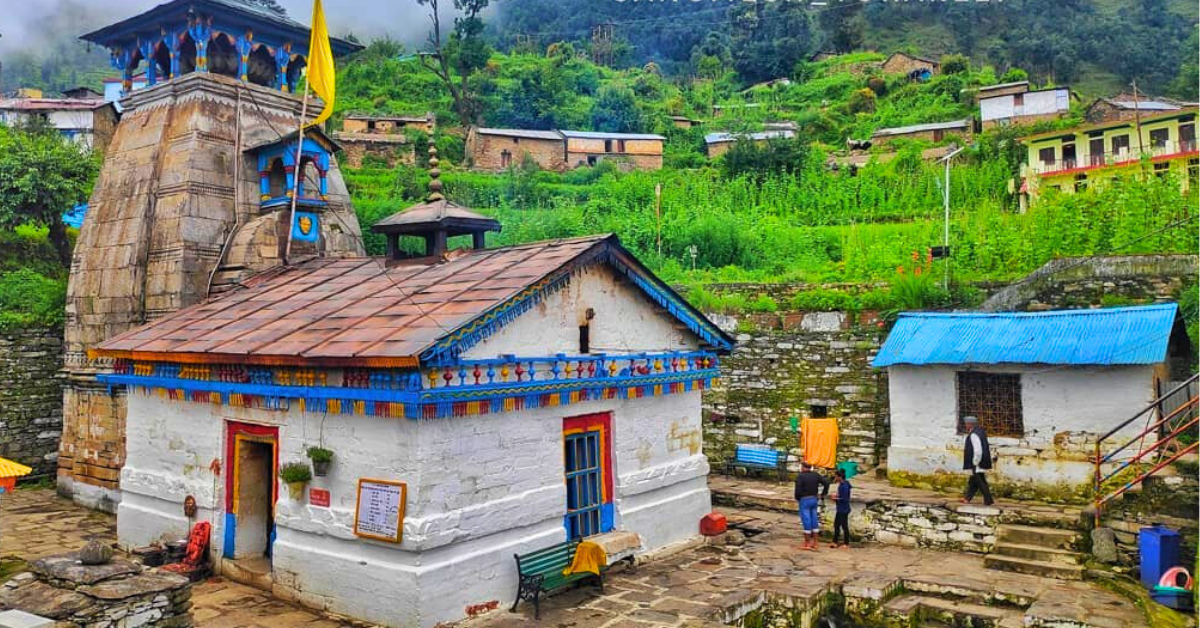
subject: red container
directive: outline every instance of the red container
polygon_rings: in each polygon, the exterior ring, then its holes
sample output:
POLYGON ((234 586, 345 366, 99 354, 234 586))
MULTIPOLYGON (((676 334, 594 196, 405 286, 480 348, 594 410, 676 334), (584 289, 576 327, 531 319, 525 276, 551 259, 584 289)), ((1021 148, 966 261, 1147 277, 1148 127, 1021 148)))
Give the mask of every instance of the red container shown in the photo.
POLYGON ((717 512, 711 512, 700 519, 700 533, 705 536, 716 536, 723 533, 727 530, 727 521, 724 514, 717 512))

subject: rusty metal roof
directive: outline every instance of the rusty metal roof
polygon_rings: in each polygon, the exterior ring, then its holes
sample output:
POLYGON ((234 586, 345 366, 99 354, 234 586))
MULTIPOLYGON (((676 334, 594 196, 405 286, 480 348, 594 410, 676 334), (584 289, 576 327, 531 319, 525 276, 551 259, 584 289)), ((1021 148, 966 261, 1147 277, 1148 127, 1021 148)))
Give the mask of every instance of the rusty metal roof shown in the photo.
POLYGON ((320 258, 251 278, 243 289, 175 313, 102 342, 95 350, 96 355, 196 363, 224 362, 266 364, 316 364, 328 366, 417 366, 420 351, 576 260, 595 247, 602 247, 616 238, 606 235, 462 252, 445 260, 428 258, 388 266, 383 258, 320 258))
POLYGON ((405 233, 442 225, 463 228, 468 230, 501 231, 501 226, 498 220, 479 214, 443 198, 426 202, 396 213, 373 224, 371 230, 378 233, 405 233))

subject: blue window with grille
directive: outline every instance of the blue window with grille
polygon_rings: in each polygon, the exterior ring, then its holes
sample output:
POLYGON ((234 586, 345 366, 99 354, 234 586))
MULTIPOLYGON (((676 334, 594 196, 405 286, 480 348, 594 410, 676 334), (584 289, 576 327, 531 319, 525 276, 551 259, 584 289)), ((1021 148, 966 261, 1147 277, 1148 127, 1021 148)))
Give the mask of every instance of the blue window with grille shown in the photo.
POLYGON ((604 491, 604 464, 602 460, 601 441, 602 433, 598 430, 568 434, 565 438, 565 469, 567 496, 567 511, 565 522, 568 539, 573 540, 605 532, 611 527, 611 517, 607 516, 604 491))

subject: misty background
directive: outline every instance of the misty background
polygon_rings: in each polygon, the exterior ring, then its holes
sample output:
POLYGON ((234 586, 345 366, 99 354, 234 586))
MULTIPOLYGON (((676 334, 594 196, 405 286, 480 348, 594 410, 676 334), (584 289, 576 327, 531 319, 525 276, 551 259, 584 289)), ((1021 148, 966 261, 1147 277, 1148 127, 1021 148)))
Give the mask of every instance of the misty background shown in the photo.
MULTIPOLYGON (((117 72, 109 67, 107 50, 79 41, 79 36, 109 24, 123 20, 167 1, 165 0, 0 0, 0 92, 7 92, 18 87, 43 86, 53 90, 78 85, 98 85, 104 78, 116 76, 117 72)), ((324 0, 324 6, 331 34, 339 38, 352 34, 364 43, 384 36, 399 41, 409 50, 424 49, 430 28, 429 9, 412 0, 324 0)), ((277 0, 291 19, 306 25, 311 22, 312 0, 277 0)), ((454 13, 451 1, 445 0, 442 8, 444 29, 450 28, 454 13)))

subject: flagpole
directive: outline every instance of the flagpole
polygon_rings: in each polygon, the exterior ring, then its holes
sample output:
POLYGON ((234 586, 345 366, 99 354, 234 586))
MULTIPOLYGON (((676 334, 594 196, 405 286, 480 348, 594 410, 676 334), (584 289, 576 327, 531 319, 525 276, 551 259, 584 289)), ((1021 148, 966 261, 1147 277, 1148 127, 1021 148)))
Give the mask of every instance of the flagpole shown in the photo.
POLYGON ((302 160, 302 149, 304 137, 304 129, 308 103, 309 85, 306 79, 299 123, 296 156, 295 160, 294 183, 291 196, 290 208, 285 249, 283 260, 285 266, 289 264, 296 209, 303 175, 302 160))

